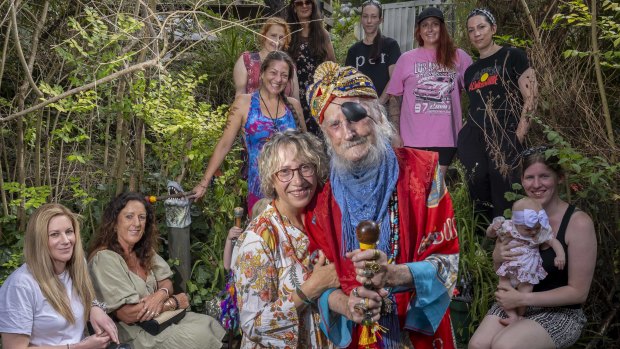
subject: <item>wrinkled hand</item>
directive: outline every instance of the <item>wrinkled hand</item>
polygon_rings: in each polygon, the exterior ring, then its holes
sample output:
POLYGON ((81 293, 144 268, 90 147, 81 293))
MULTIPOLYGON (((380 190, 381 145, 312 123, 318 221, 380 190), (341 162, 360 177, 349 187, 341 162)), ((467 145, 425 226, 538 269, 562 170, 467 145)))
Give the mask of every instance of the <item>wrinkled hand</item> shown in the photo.
POLYGON ((310 277, 307 281, 311 281, 312 288, 316 288, 319 296, 324 291, 331 288, 336 288, 340 287, 339 279, 334 264, 328 264, 328 260, 322 251, 319 251, 317 259, 313 265, 313 269, 312 273, 310 277))
POLYGON ((364 250, 364 251, 357 249, 346 254, 347 258, 351 259, 354 265, 356 273, 356 280, 363 285, 369 285, 374 289, 380 289, 384 287, 387 281, 387 270, 388 266, 386 254, 379 250, 372 249, 364 250), (379 269, 371 278, 365 276, 366 263, 372 263, 374 262, 379 265, 379 269), (379 251, 379 259, 374 259, 375 255, 375 251, 379 251))
POLYGON ((523 294, 518 291, 512 287, 508 286, 498 286, 498 289, 495 293, 496 300, 499 305, 505 310, 511 310, 524 305, 526 304, 522 304, 523 298, 523 294))
POLYGON ((116 325, 112 319, 99 307, 92 307, 90 313, 90 321, 93 328, 95 332, 95 334, 99 335, 106 334, 112 342, 119 344, 118 331, 116 325))
POLYGON ((555 257, 554 261, 554 265, 560 270, 563 270, 565 266, 566 261, 565 258, 561 257, 555 257))
POLYGON ((235 227, 237 226, 230 228, 227 237, 227 239, 230 240, 238 239, 241 234, 243 233, 244 229, 239 227, 235 227))
POLYGON ((373 321, 377 322, 379 320, 382 302, 383 297, 387 296, 387 291, 383 289, 379 290, 379 292, 367 289, 361 286, 357 286, 357 292, 358 296, 355 296, 353 291, 350 293, 347 306, 348 313, 348 318, 354 322, 359 324, 364 320, 367 312, 369 312, 373 321))
POLYGON ((102 334, 100 335, 96 334, 87 337, 77 344, 72 347, 78 349, 105 349, 108 345, 110 341, 110 337, 106 334, 102 334))
POLYGON ((163 310, 163 303, 167 298, 167 294, 161 291, 157 291, 141 299, 139 304, 143 304, 143 308, 140 311, 137 316, 139 322, 146 321, 150 320, 159 315, 163 310))

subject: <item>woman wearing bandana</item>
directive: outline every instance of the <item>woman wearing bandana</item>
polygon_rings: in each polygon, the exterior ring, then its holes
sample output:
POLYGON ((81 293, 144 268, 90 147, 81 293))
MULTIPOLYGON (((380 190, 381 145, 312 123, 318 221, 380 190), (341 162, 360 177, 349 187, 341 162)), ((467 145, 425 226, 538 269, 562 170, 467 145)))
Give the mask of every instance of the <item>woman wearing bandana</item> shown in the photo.
MULTIPOLYGON (((553 248, 541 248, 542 267, 547 274, 545 278, 535 285, 532 293, 522 293, 510 286, 499 286, 495 296, 497 301, 491 308, 470 340, 469 349, 518 347, 531 349, 548 348, 569 348, 577 341, 586 322, 582 307, 588 296, 596 262, 597 247, 596 236, 591 218, 584 212, 560 198, 559 191, 565 176, 555 150, 543 147, 525 150, 522 154, 522 173, 521 182, 527 196, 540 204, 548 217, 548 222, 554 236, 561 244, 566 257, 564 268, 556 267, 556 260, 559 256, 553 248), (506 325, 501 321, 508 317, 504 310, 516 309, 520 307, 526 307, 523 317, 506 325)), ((498 240, 494 254, 495 265, 516 260, 521 252, 512 250, 511 242, 503 242, 498 240)), ((530 215, 523 214, 523 221, 534 221, 530 215)), ((518 215, 513 217, 513 221, 519 220, 518 215)))
POLYGON ((506 200, 505 193, 512 190, 512 184, 518 182, 520 174, 516 170, 518 157, 529 127, 529 116, 534 111, 537 91, 536 77, 525 52, 520 49, 496 44, 493 39, 498 27, 494 17, 487 9, 474 9, 469 15, 467 21, 467 30, 470 41, 480 54, 479 59, 467 68, 464 75, 465 89, 468 95, 469 107, 467 121, 458 134, 457 149, 458 157, 465 168, 470 196, 474 202, 476 211, 484 215, 489 221, 494 217, 503 215, 505 210, 510 208, 510 202, 506 200))

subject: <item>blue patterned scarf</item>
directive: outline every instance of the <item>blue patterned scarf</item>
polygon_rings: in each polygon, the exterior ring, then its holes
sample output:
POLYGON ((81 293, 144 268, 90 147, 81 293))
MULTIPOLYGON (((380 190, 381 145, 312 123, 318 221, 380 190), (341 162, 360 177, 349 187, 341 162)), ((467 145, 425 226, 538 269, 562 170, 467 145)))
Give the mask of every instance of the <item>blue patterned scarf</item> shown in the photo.
POLYGON ((378 248, 387 254, 389 253, 390 224, 389 217, 389 204, 391 196, 396 187, 399 171, 396 155, 390 145, 387 145, 387 150, 379 165, 374 168, 362 168, 351 171, 338 171, 332 167, 330 178, 333 193, 342 213, 342 242, 341 252, 344 257, 345 253, 359 248, 359 243, 354 230, 362 220, 374 220, 380 224, 380 236, 378 244, 378 248))

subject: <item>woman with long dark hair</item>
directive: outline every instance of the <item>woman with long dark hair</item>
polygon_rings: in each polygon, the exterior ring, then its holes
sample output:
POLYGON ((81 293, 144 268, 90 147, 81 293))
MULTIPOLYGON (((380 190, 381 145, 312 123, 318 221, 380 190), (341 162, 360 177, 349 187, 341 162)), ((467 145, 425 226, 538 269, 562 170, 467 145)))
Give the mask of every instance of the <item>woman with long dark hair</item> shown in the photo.
POLYGON ((310 113, 310 110, 306 96, 307 87, 313 82, 313 76, 316 69, 319 65, 325 61, 335 61, 335 53, 328 32, 324 27, 321 13, 315 0, 294 0, 289 3, 287 11, 287 20, 292 32, 291 44, 288 50, 290 55, 296 63, 300 100, 303 111, 304 119, 309 131, 316 135, 320 135, 320 131, 318 125, 310 113))
POLYGON ((389 115, 397 131, 394 145, 410 147, 437 152, 439 156, 439 164, 443 175, 446 171, 456 153, 457 135, 462 125, 460 96, 464 86, 463 78, 466 68, 472 63, 472 59, 463 50, 456 48, 448 32, 442 11, 433 7, 428 7, 416 17, 415 38, 419 47, 403 54, 397 62, 387 90, 391 98, 389 115))
POLYGON ((361 4, 361 22, 364 33, 363 39, 355 44, 348 50, 345 65, 354 67, 369 77, 372 81, 376 89, 381 104, 385 104, 388 98, 385 89, 391 77, 395 65, 401 54, 400 47, 394 39, 381 35, 380 26, 383 21, 382 14, 382 7, 380 2, 376 0, 368 0, 361 4))
POLYGON ((284 91, 287 84, 292 78, 294 73, 294 63, 286 53, 281 51, 273 51, 268 54, 261 66, 261 87, 251 94, 242 94, 237 96, 230 109, 227 125, 222 136, 215 148, 201 182, 193 189, 195 198, 202 198, 215 172, 221 165, 225 157, 230 151, 239 131, 243 129, 243 135, 249 156, 248 167, 248 212, 252 211, 253 204, 263 197, 260 190, 260 181, 258 173, 258 156, 264 144, 274 133, 291 128, 306 130, 299 101, 291 97, 286 97, 284 91))
POLYGON ((225 331, 216 320, 203 314, 186 312, 184 317, 155 333, 146 331, 140 324, 158 317, 161 313, 189 308, 189 299, 185 293, 175 293, 171 279, 173 274, 167 262, 157 253, 159 236, 153 207, 142 194, 129 192, 118 195, 105 207, 99 229, 93 239, 89 252, 89 268, 96 294, 108 304, 108 309, 117 322, 121 339, 130 344, 133 349, 194 349, 220 348, 225 331))

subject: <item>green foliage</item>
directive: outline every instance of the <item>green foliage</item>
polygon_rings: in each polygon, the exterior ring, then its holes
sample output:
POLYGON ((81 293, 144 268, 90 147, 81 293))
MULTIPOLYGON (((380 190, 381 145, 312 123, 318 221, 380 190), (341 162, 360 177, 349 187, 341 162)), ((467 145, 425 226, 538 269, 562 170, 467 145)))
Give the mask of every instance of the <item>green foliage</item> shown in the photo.
POLYGON ((531 47, 532 43, 532 39, 526 39, 517 37, 510 35, 495 35, 494 38, 495 42, 500 45, 507 45, 524 49, 528 47, 531 47))
MULTIPOLYGON (((596 21, 598 29, 598 37, 600 49, 601 65, 608 68, 620 69, 620 34, 620 6, 614 1, 606 0, 602 2, 601 13, 597 16, 596 21)), ((560 11, 553 16, 551 24, 544 27, 548 29, 559 27, 574 33, 578 33, 582 31, 590 31, 592 17, 590 9, 586 3, 582 0, 564 1, 560 6, 560 11)), ((573 48, 566 49, 563 53, 563 57, 567 59, 572 58, 586 58, 594 54, 589 47, 581 49, 580 42, 576 41, 573 48)))
POLYGON ((105 21, 101 14, 90 7, 86 7, 81 17, 77 18, 69 18, 67 26, 78 35, 69 37, 60 45, 56 47, 56 51, 66 62, 74 67, 70 78, 74 84, 77 84, 107 76, 127 64, 137 52, 130 50, 123 52, 122 46, 125 41, 134 39, 134 34, 143 28, 144 24, 131 16, 121 13, 116 14, 114 21, 105 21))
POLYGON ((560 159, 559 162, 568 174, 565 180, 567 200, 583 208, 587 208, 588 212, 595 213, 600 211, 604 207, 599 204, 601 202, 611 202, 620 200, 616 187, 620 166, 619 162, 609 164, 608 160, 601 156, 589 156, 582 153, 576 149, 557 132, 546 125, 543 125, 545 134, 548 140, 553 147, 545 152, 547 157, 554 155, 560 159))
POLYGON ((35 209, 47 202, 49 196, 51 192, 51 188, 48 186, 32 187, 28 187, 15 182, 5 182, 3 187, 9 194, 20 193, 19 197, 10 201, 8 207, 15 208, 21 205, 22 203, 27 210, 31 209, 35 209))
MULTIPOLYGON (((257 50, 256 40, 251 30, 241 27, 234 27, 225 29, 217 33, 217 37, 212 40, 208 40, 199 45, 193 52, 177 58, 178 60, 175 65, 179 64, 190 65, 192 70, 201 74, 205 72, 209 72, 209 78, 203 82, 199 88, 198 94, 203 95, 203 99, 214 105, 225 104, 231 103, 235 94, 235 88, 232 75, 234 64, 244 51, 252 51, 257 50)), ((208 26, 214 26, 214 23, 208 22, 208 26)))
POLYGON ((336 61, 342 64, 344 64, 348 50, 357 40, 354 33, 356 26, 359 26, 360 20, 360 16, 356 11, 351 10, 352 15, 346 15, 341 12, 342 4, 339 2, 334 4, 334 25, 331 31, 331 37, 333 46, 335 51, 336 61))
POLYGON ((6 279, 12 272, 23 264, 23 252, 13 252, 9 249, 2 249, 0 252, 0 285, 2 285, 6 279))
POLYGON ((449 189, 453 203, 457 230, 459 235, 460 255, 457 288, 460 293, 456 298, 470 303, 469 310, 471 321, 466 329, 461 328, 455 330, 472 334, 486 314, 494 299, 494 293, 498 280, 493 268, 491 254, 489 250, 491 243, 480 233, 486 230, 485 222, 481 221, 481 217, 474 213, 474 209, 470 199, 465 180, 465 171, 460 163, 455 164, 459 174, 459 181, 449 189))

